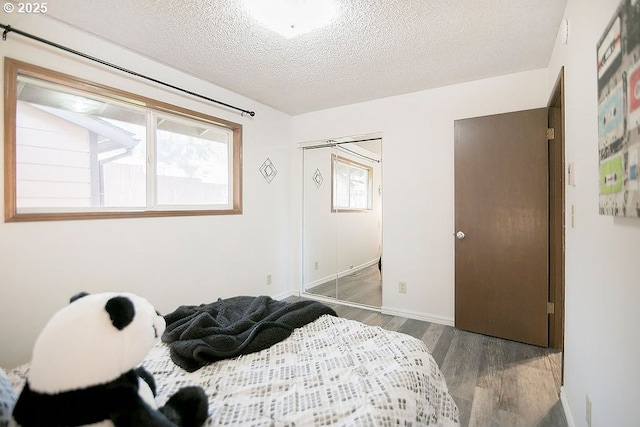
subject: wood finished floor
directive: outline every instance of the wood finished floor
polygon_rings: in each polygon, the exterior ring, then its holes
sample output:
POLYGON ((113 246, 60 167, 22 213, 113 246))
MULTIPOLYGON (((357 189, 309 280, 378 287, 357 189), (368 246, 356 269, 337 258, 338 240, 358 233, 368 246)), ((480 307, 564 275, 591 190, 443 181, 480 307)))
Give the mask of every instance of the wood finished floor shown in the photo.
POLYGON ((375 307, 381 307, 382 303, 382 296, 381 273, 376 264, 349 275, 316 286, 307 290, 307 293, 318 295, 375 307))
MULTIPOLYGON (((337 304, 326 304, 335 309, 339 316, 386 329, 405 333, 422 340, 431 351, 432 355, 446 378, 450 393, 458 405, 462 427, 567 427, 567 422, 559 398, 559 391, 561 383, 561 352, 463 331, 444 325, 382 314, 377 311, 337 304)), ((290 297, 286 301, 295 301, 303 299, 298 297, 290 297)))

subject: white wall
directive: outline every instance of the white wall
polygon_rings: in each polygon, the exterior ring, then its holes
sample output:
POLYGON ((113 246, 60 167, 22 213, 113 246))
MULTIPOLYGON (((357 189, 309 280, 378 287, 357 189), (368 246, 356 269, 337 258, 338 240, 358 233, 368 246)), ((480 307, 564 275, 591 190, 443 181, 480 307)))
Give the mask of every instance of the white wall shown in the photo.
MULTIPOLYGON (((486 115, 546 106, 550 92, 547 86, 547 70, 538 70, 420 92, 306 114, 293 117, 293 143, 337 138, 361 134, 382 132, 383 144, 383 311, 452 325, 454 316, 454 219, 453 144, 455 119, 486 115), (398 293, 399 281, 407 282, 407 294, 398 293)), ((293 194, 294 204, 301 203, 302 189, 299 183, 293 194)), ((301 176, 301 165, 294 163, 293 176, 301 176)), ((293 159, 300 159, 302 155, 294 150, 293 159)), ((299 215, 293 218, 301 225, 299 215)), ((295 231, 299 232, 303 229, 299 224, 295 231)))
POLYGON ((640 220, 616 218, 598 215, 598 153, 596 44, 619 4, 619 0, 569 0, 564 16, 569 19, 569 41, 565 46, 557 42, 549 65, 548 92, 553 85, 561 66, 565 66, 566 164, 575 163, 576 186, 567 188, 566 271, 566 306, 565 371, 563 395, 576 426, 586 426, 585 405, 587 393, 592 401, 592 426, 636 427, 640 422, 640 344, 636 327, 640 324, 640 257, 640 220), (575 206, 575 227, 571 227, 569 214, 571 206, 575 206))
POLYGON ((123 290, 136 292, 148 298, 162 312, 171 311, 181 304, 197 304, 215 301, 219 297, 266 294, 276 296, 287 295, 294 286, 291 282, 291 168, 290 149, 291 117, 222 89, 70 28, 44 16, 4 14, 3 22, 23 31, 38 35, 136 71, 238 106, 256 111, 256 116, 252 118, 135 78, 31 41, 12 32, 6 41, 1 41, 1 55, 11 57, 240 123, 244 126, 244 211, 243 215, 15 223, 0 223, 0 366, 10 368, 29 359, 34 339, 52 313, 67 303, 69 297, 79 291, 123 290), (268 185, 258 169, 268 156, 279 171, 274 180, 268 185), (272 274, 273 285, 266 286, 266 274, 272 274))

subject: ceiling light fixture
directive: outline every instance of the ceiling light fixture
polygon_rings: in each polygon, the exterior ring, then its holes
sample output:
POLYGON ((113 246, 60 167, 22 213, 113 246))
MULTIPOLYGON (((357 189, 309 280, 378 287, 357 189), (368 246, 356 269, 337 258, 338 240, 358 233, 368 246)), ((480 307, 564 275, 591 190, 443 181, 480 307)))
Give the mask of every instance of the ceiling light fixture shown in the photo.
POLYGON ((253 17, 270 29, 276 32, 286 38, 291 38, 314 30, 325 26, 331 23, 336 17, 338 13, 338 9, 333 0, 245 0, 245 5, 253 17))

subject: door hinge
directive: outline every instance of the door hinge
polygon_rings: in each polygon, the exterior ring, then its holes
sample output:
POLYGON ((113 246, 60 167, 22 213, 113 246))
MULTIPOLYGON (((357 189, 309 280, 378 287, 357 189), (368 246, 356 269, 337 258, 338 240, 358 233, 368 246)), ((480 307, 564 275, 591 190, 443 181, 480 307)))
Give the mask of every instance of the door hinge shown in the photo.
POLYGON ((550 302, 548 302, 547 305, 547 314, 554 314, 555 312, 555 307, 554 303, 550 302))
POLYGON ((547 131, 547 139, 550 140, 554 140, 555 136, 555 129, 553 128, 548 128, 547 131))

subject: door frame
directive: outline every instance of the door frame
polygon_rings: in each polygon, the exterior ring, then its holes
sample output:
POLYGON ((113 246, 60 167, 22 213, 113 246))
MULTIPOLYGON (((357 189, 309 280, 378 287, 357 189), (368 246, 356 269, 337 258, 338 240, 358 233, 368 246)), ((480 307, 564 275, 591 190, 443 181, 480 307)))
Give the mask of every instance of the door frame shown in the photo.
POLYGON ((554 129, 553 140, 549 140, 549 234, 549 302, 553 304, 553 313, 549 313, 549 347, 555 349, 562 350, 564 345, 565 273, 565 144, 565 116, 564 112, 565 98, 564 67, 561 67, 553 89, 547 105, 549 127, 554 129))
POLYGON ((549 176, 548 199, 549 218, 548 229, 549 262, 548 279, 548 300, 550 304, 548 316, 548 334, 547 347, 563 351, 564 345, 565 278, 565 274, 566 191, 565 166, 565 114, 564 110, 565 98, 564 67, 561 67, 547 103, 547 127, 554 129, 553 136, 548 139, 548 172, 549 176))
POLYGON ((455 233, 455 327, 464 330, 545 347, 549 346, 549 193, 548 108, 542 107, 463 119, 455 121, 455 229, 470 235, 455 233), (484 173, 491 169, 496 173, 484 173), (478 179, 484 180, 478 185, 478 179))

